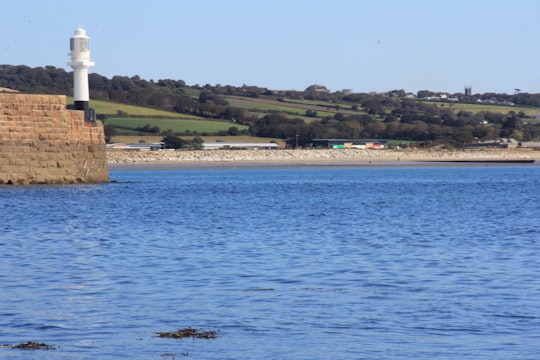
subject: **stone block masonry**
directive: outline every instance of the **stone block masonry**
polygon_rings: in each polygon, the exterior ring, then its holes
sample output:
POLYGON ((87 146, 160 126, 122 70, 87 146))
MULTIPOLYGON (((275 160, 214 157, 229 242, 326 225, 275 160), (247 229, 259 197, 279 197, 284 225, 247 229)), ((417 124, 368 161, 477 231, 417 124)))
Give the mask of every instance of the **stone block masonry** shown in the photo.
POLYGON ((99 122, 84 122, 84 111, 66 110, 66 97, 62 95, 45 95, 0 93, 0 184, 53 184, 96 183, 107 182, 109 179, 103 123, 99 122))

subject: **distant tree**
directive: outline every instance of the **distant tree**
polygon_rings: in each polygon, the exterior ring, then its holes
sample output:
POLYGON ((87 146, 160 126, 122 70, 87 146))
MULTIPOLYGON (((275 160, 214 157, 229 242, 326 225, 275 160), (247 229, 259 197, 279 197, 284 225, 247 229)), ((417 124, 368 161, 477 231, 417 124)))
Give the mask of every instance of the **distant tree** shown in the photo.
POLYGON ((165 149, 180 149, 185 147, 186 143, 184 140, 177 136, 173 135, 166 135, 162 140, 165 149))
POLYGON ((388 115, 384 118, 384 122, 386 123, 395 122, 399 122, 399 118, 394 115, 390 114, 388 115))
POLYGON ((336 113, 334 116, 334 120, 335 119, 339 121, 344 121, 346 118, 344 114, 340 113, 336 113))
POLYGON ((317 84, 314 84, 309 86, 303 91, 306 92, 316 91, 323 92, 329 92, 329 89, 325 86, 317 84))
POLYGON ((522 128, 523 124, 523 120, 517 117, 516 117, 514 112, 510 112, 506 118, 501 124, 503 129, 518 129, 522 128))
POLYGON ((104 132, 106 143, 110 143, 112 137, 117 135, 117 131, 115 126, 113 125, 105 125, 104 128, 104 132))
POLYGON ((213 103, 217 105, 227 105, 228 103, 226 99, 220 96, 215 94, 209 90, 205 90, 200 93, 199 98, 199 102, 202 103, 213 103))
POLYGON ((473 133, 473 129, 469 127, 459 127, 461 128, 457 128, 453 129, 453 133, 451 137, 448 141, 457 147, 462 147, 473 142, 474 138, 473 133))
POLYGON ((433 96, 435 93, 431 91, 425 90, 421 90, 417 92, 417 97, 420 98, 426 98, 430 96, 433 96))
POLYGON ((200 150, 203 149, 203 143, 204 143, 203 139, 199 136, 195 136, 191 141, 191 147, 196 150, 200 150))
POLYGON ((239 135, 239 130, 238 128, 233 126, 228 129, 228 134, 232 136, 236 136, 239 135))
POLYGON ((308 117, 317 117, 318 115, 317 111, 309 109, 308 108, 305 112, 305 115, 308 117))
POLYGON ((523 140, 525 141, 529 141, 536 140, 540 139, 540 123, 536 124, 531 124, 524 128, 523 131, 523 140))
POLYGON ((490 112, 486 112, 484 116, 485 120, 486 120, 490 123, 495 124, 502 124, 505 118, 505 115, 500 113, 490 112))
POLYGON ((136 127, 135 129, 139 131, 153 133, 158 133, 160 132, 160 128, 156 126, 152 126, 149 124, 147 124, 141 127, 136 127))
POLYGON ((367 137, 374 138, 380 138, 384 137, 386 129, 386 124, 380 121, 376 121, 366 125, 365 130, 364 130, 367 137))
POLYGON ((393 90, 388 93, 388 96, 394 97, 401 98, 405 97, 406 93, 405 90, 401 89, 397 90, 393 90))

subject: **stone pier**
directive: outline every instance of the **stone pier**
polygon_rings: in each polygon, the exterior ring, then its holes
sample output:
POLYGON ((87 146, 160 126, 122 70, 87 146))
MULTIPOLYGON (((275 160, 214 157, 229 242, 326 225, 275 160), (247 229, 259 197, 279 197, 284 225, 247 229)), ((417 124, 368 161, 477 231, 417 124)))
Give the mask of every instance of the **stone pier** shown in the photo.
POLYGON ((0 184, 52 184, 97 183, 109 181, 103 124, 99 122, 84 122, 84 111, 66 110, 66 97, 62 95, 45 95, 0 93, 0 184))

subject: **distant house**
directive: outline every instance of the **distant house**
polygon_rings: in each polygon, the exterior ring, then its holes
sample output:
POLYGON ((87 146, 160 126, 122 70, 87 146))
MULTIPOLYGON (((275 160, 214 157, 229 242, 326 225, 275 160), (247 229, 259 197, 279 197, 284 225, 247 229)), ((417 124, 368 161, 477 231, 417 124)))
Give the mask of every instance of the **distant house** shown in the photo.
POLYGON ((318 149, 379 149, 384 149, 387 145, 387 140, 369 139, 313 139, 312 144, 313 148, 318 149))
POLYGON ((501 147, 504 148, 516 148, 519 146, 519 142, 514 139, 502 139, 501 143, 501 147))
POLYGON ((469 148, 514 148, 521 147, 523 143, 519 143, 517 140, 510 138, 502 138, 500 139, 483 141, 479 141, 476 143, 470 144, 466 146, 469 148))
POLYGON ((313 91, 323 93, 330 93, 330 90, 325 86, 317 84, 313 84, 315 85, 310 85, 309 87, 305 89, 306 92, 313 91))

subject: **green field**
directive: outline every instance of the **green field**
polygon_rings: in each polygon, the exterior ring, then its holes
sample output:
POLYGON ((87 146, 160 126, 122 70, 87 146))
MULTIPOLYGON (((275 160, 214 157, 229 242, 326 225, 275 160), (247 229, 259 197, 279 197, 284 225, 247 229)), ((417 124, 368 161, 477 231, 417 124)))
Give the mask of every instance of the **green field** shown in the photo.
POLYGON ((338 104, 331 102, 320 100, 300 100, 284 98, 284 102, 286 103, 299 104, 307 106, 314 106, 325 107, 329 109, 327 110, 337 111, 336 106, 338 106, 340 111, 343 110, 348 111, 352 111, 352 104, 348 103, 340 103, 338 104))
MULTIPOLYGON (((130 105, 114 102, 98 100, 90 100, 90 107, 94 109, 97 114, 110 115, 117 115, 119 110, 124 112, 132 116, 154 116, 169 117, 185 119, 204 119, 199 117, 161 110, 146 107, 130 105)), ((67 101, 68 105, 73 102, 73 98, 68 96, 67 101)))
POLYGON ((480 112, 485 112, 502 113, 506 114, 511 111, 513 111, 516 113, 522 112, 528 115, 534 115, 540 113, 540 109, 538 108, 525 107, 505 105, 490 104, 478 103, 462 103, 458 102, 454 103, 450 102, 429 102, 427 101, 424 103, 436 105, 441 108, 449 109, 455 112, 458 112, 463 110, 475 113, 480 112))
MULTIPOLYGON (((206 133, 216 133, 220 131, 226 131, 233 126, 241 130, 248 129, 248 126, 237 124, 227 121, 221 121, 211 120, 201 117, 160 110, 146 107, 130 105, 120 103, 97 100, 92 100, 89 105, 95 110, 98 115, 106 115, 105 124, 117 127, 117 134, 139 137, 145 133, 134 129, 138 127, 143 127, 148 124, 152 127, 157 127, 162 131, 172 130, 175 133, 182 133, 189 131, 199 134, 206 133), (119 110, 129 115, 127 116, 118 116, 119 110)), ((69 104, 73 102, 73 98, 68 96, 67 103, 69 104)))
POLYGON ((227 100, 230 106, 232 106, 246 109, 253 112, 284 112, 292 114, 305 115, 305 110, 303 111, 300 109, 292 107, 288 107, 284 105, 277 105, 272 103, 260 102, 253 101, 248 99, 232 97, 226 97, 227 100))
POLYGON ((176 133, 183 133, 188 130, 192 132, 200 133, 215 133, 221 131, 226 131, 231 127, 236 127, 240 130, 246 129, 249 127, 245 125, 235 124, 230 122, 192 119, 167 119, 163 118, 125 117, 108 117, 105 121, 105 125, 113 125, 117 127, 118 133, 135 134, 139 132, 134 129, 148 124, 153 127, 156 126, 162 131, 171 130, 176 133))
MULTIPOLYGON (((246 98, 234 96, 224 96, 231 106, 243 108, 262 115, 272 112, 283 112, 295 117, 301 117, 308 122, 317 119, 334 116, 338 112, 344 112, 342 111, 334 110, 335 104, 328 106, 317 106, 309 103, 280 101, 272 99, 258 98, 246 98), (318 112, 316 118, 309 117, 305 117, 306 110, 310 109, 318 112)), ((351 110, 345 110, 346 113, 351 110)))
POLYGON ((201 92, 201 90, 190 87, 187 87, 183 89, 185 95, 186 95, 194 99, 198 99, 201 92))

